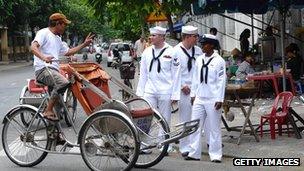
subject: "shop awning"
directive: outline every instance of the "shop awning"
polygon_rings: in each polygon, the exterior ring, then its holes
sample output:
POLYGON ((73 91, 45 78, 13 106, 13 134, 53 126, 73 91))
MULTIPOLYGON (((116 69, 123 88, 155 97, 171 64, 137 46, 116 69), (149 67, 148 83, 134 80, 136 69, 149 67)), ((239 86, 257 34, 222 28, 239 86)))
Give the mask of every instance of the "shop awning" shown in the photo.
POLYGON ((240 12, 238 13, 253 14, 263 14, 267 12, 269 10, 276 9, 280 10, 292 8, 300 8, 304 7, 304 0, 198 0, 193 3, 193 11, 195 15, 209 14, 216 13, 224 13, 225 11, 233 13, 240 12))

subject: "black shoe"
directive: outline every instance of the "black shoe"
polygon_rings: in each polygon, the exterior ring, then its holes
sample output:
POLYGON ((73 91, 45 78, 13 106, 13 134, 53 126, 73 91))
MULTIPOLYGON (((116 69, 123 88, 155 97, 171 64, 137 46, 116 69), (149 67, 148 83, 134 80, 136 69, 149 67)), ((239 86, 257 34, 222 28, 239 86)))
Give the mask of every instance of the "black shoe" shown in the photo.
POLYGON ((164 155, 165 156, 169 156, 169 153, 166 151, 164 155))
POLYGON ((221 163, 221 160, 213 159, 215 160, 210 161, 216 163, 221 163))
POLYGON ((184 158, 184 160, 188 160, 199 161, 201 159, 198 159, 187 156, 187 157, 184 158))
POLYGON ((181 157, 185 157, 184 158, 188 156, 189 152, 184 152, 180 154, 183 156, 181 157))

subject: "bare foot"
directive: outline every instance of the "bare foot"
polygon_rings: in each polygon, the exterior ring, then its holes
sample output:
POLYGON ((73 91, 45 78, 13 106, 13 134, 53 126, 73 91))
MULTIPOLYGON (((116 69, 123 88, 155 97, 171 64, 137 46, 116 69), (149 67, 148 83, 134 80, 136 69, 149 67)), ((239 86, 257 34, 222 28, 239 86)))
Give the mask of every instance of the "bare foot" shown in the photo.
POLYGON ((59 120, 55 113, 54 113, 50 111, 47 111, 43 113, 43 117, 48 120, 53 121, 59 121, 59 120))

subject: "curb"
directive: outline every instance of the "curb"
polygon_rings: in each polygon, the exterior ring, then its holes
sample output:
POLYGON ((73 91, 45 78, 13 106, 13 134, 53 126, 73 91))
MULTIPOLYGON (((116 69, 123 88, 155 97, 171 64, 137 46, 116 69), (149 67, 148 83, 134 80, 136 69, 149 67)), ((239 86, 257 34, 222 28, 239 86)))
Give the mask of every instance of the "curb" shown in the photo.
POLYGON ((11 70, 14 69, 23 67, 33 65, 33 62, 31 61, 28 62, 24 61, 19 61, 15 62, 0 62, 0 72, 5 71, 11 70))

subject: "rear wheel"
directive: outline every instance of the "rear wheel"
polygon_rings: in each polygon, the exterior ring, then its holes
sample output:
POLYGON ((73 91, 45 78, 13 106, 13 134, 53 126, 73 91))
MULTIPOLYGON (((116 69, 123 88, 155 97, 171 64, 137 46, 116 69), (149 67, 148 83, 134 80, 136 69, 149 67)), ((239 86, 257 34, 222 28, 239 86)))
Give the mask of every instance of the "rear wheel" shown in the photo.
MULTIPOLYGON (((27 104, 32 105, 37 107, 41 104, 43 97, 42 98, 42 93, 31 93, 28 88, 28 86, 25 86, 23 92, 21 93, 20 104, 27 104), (28 99, 25 99, 26 98, 28 99)), ((23 115, 21 112, 20 116, 22 123, 26 126, 28 126, 30 121, 31 117, 30 115, 23 115)))
POLYGON ((32 109, 30 108, 21 108, 16 110, 11 114, 6 116, 5 119, 3 128, 2 133, 2 142, 3 148, 6 154, 11 161, 20 166, 25 167, 31 167, 36 165, 40 163, 46 157, 48 153, 41 150, 49 149, 48 148, 50 144, 47 132, 47 125, 43 118, 32 109), (30 119, 29 125, 24 125, 21 119, 21 115, 25 116, 30 119))
POLYGON ((139 151, 139 143, 137 140, 137 133, 136 129, 131 125, 134 124, 122 116, 114 113, 105 112, 101 112, 95 114, 88 118, 82 127, 79 134, 79 139, 81 154, 87 166, 92 170, 130 170, 134 165, 138 157, 139 151))

